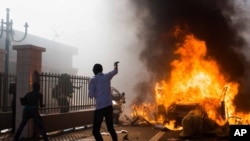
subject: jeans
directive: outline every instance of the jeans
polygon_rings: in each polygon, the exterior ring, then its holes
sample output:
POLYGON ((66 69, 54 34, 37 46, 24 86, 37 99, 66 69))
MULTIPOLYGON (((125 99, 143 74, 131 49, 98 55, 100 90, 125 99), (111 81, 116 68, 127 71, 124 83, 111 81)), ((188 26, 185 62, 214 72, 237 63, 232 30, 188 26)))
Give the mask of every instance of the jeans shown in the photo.
POLYGON ((111 136, 113 141, 118 141, 116 132, 115 131, 113 125, 113 109, 112 105, 107 107, 106 107, 102 109, 95 110, 94 113, 93 130, 92 132, 96 140, 97 141, 103 141, 103 139, 100 133, 101 123, 102 125, 103 118, 105 118, 106 125, 109 133, 110 133, 111 136))

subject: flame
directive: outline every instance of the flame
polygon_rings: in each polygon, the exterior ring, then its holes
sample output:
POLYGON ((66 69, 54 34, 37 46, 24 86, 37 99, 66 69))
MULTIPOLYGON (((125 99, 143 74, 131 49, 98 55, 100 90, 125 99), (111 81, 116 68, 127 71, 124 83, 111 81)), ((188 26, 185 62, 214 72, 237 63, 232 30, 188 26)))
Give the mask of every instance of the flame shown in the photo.
POLYGON ((163 104, 167 107, 174 102, 187 104, 192 103, 199 103, 207 111, 208 117, 215 120, 219 123, 221 123, 221 120, 218 116, 217 109, 220 107, 221 101, 225 100, 225 102, 229 109, 229 114, 233 113, 235 109, 231 106, 233 99, 238 92, 239 83, 233 82, 227 82, 225 77, 220 71, 218 65, 214 59, 206 57, 206 45, 204 41, 199 40, 192 35, 187 35, 183 44, 178 44, 178 49, 173 53, 180 55, 180 58, 171 62, 172 69, 170 79, 167 81, 163 80, 155 85, 156 93, 155 97, 157 104, 163 104))
MULTIPOLYGON (((171 69, 170 76, 168 80, 163 80, 155 84, 155 95, 156 105, 164 105, 167 109, 172 103, 191 104, 198 103, 207 112, 207 116, 215 121, 220 125, 224 124, 226 120, 230 122, 230 124, 234 124, 233 122, 240 117, 240 119, 249 119, 250 116, 243 113, 237 113, 233 104, 233 100, 238 92, 239 84, 235 82, 229 82, 223 73, 221 72, 217 63, 213 58, 206 56, 207 50, 205 41, 202 41, 198 39, 191 34, 185 36, 185 39, 183 43, 177 43, 177 50, 173 53, 179 56, 179 58, 171 62, 171 69), (218 109, 222 108, 221 104, 225 104, 225 119, 223 119, 218 109)), ((149 119, 150 115, 142 115, 148 119, 149 119)), ((150 107, 155 107, 150 109, 152 110, 157 106, 151 106, 147 105, 150 107)))

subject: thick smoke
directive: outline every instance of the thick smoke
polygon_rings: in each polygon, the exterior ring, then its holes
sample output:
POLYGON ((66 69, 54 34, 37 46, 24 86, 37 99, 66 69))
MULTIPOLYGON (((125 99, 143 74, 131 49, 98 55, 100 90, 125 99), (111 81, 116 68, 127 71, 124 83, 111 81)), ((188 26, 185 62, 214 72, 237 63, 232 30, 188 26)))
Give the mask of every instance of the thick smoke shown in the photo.
MULTIPOLYGON (((184 34, 191 33, 196 37, 202 40, 206 41, 207 49, 207 57, 214 58, 219 65, 221 72, 226 75, 228 81, 232 81, 240 83, 240 88, 238 96, 234 99, 237 106, 237 110, 244 111, 250 111, 249 101, 250 97, 249 93, 250 89, 249 82, 249 63, 241 52, 247 45, 245 39, 241 36, 241 32, 245 30, 246 25, 238 20, 236 25, 232 20, 231 17, 237 15, 237 11, 234 6, 233 1, 229 0, 138 0, 134 2, 138 8, 138 14, 143 15, 147 10, 148 16, 144 16, 143 23, 145 28, 141 33, 141 35, 145 41, 145 47, 140 55, 141 59, 150 73, 151 80, 145 84, 145 82, 138 84, 137 88, 142 88, 139 86, 144 86, 144 87, 144 91, 140 93, 141 89, 137 89, 139 92, 138 98, 145 94, 145 91, 152 93, 153 91, 151 87, 146 87, 145 86, 154 86, 154 84, 160 80, 167 79, 170 69, 169 65, 175 56, 173 54, 173 50, 175 50, 175 44, 180 41, 175 38, 171 35, 173 30, 177 25, 181 27, 184 34), (146 91, 145 88, 150 88, 146 91)), ((146 99, 146 96, 142 97, 146 99)))

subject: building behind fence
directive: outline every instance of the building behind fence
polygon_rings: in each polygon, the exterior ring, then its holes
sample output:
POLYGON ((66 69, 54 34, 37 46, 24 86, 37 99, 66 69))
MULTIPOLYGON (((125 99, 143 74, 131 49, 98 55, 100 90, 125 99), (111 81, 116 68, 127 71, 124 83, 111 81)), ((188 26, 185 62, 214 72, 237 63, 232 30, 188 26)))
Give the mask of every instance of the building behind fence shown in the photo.
MULTIPOLYGON (((94 108, 95 104, 95 100, 88 97, 88 86, 90 78, 89 77, 72 75, 66 74, 43 73, 41 73, 40 76, 41 92, 43 95, 44 104, 47 105, 39 110, 43 114, 65 113, 66 112, 77 111, 94 108)), ((11 103, 13 96, 13 95, 8 94, 7 98, 7 102, 2 102, 4 101, 3 96, 3 73, 0 73, 0 106, 1 110, 5 108, 8 111, 6 112, 11 111, 11 103), (3 105, 3 103, 7 103, 7 105, 3 105)), ((16 82, 16 75, 12 74, 8 76, 9 80, 9 84, 10 83, 16 82)))

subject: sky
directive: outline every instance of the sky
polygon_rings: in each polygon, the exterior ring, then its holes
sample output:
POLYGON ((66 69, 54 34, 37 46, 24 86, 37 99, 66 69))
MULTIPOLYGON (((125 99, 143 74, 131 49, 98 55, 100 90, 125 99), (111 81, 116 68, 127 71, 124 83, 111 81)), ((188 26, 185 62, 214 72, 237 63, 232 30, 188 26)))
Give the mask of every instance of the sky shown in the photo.
POLYGON ((6 20, 6 8, 10 8, 10 17, 13 21, 13 28, 17 30, 24 31, 24 25, 26 21, 29 24, 28 33, 34 35, 51 40, 69 45, 78 48, 78 55, 75 56, 73 60, 73 67, 78 69, 78 75, 93 76, 92 68, 95 63, 102 63, 105 73, 113 69, 113 62, 120 61, 119 68, 119 73, 112 81, 112 86, 116 87, 119 91, 126 93, 129 102, 133 97, 133 89, 138 80, 143 77, 142 65, 138 58, 142 44, 137 35, 140 26, 140 22, 134 11, 134 7, 129 0, 48 0, 0 0, 0 18, 6 20))
MULTIPOLYGON (((127 104, 126 105, 129 110, 130 103, 135 97, 137 95, 134 89, 139 82, 146 79, 149 73, 139 58, 140 54, 145 46, 139 32, 143 31, 143 23, 141 15, 137 15, 135 5, 131 3, 134 0, 0 0, 0 19, 6 20, 6 8, 10 8, 10 17, 13 21, 13 28, 17 30, 24 31, 24 25, 26 21, 29 24, 28 33, 34 35, 51 40, 69 45, 78 48, 78 54, 73 59, 73 67, 79 69, 78 74, 85 76, 93 76, 92 68, 95 63, 102 63, 105 73, 113 69, 113 62, 120 61, 119 68, 119 74, 112 79, 112 86, 116 87, 119 91, 126 93, 127 104)), ((240 12, 235 17, 231 17, 234 21, 238 21, 248 17, 250 1, 246 0, 235 3, 235 4, 240 12)), ((249 39, 249 30, 245 30, 242 34, 246 39, 249 39)), ((250 60, 249 54, 250 49, 242 51, 250 60)), ((154 21, 146 21, 149 23, 154 21)))

